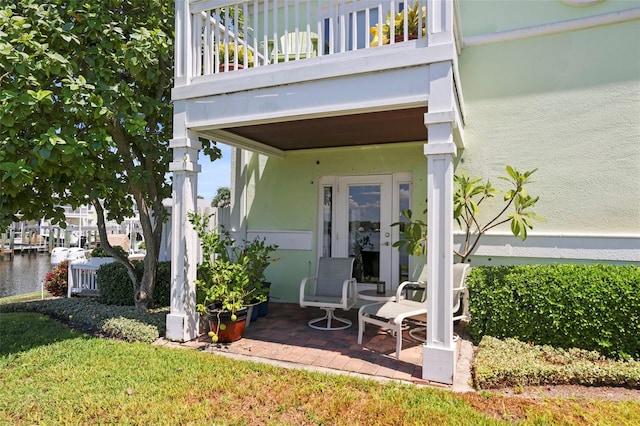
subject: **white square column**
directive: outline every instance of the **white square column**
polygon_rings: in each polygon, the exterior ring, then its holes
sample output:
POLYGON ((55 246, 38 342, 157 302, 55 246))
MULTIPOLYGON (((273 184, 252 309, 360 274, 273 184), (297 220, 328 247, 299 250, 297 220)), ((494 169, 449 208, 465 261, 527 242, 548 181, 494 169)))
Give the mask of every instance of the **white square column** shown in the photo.
POLYGON ((427 302, 428 306, 427 339, 423 349, 423 379, 448 384, 453 384, 456 367, 456 347, 453 340, 453 192, 453 158, 456 154, 455 143, 433 143, 433 133, 452 133, 450 124, 441 124, 429 126, 429 143, 425 145, 424 152, 427 157, 428 171, 428 203, 427 222, 429 231, 427 256, 428 274, 427 302))
POLYGON ((458 151, 454 142, 455 111, 454 102, 453 66, 451 62, 442 62, 430 66, 430 93, 429 112, 424 115, 424 122, 428 132, 428 143, 424 145, 424 153, 427 158, 427 222, 428 228, 427 251, 428 279, 427 296, 427 338, 423 348, 423 379, 446 384, 453 384, 456 368, 457 355, 453 337, 453 186, 454 164, 453 160, 458 151))
POLYGON ((171 289, 170 312, 167 316, 166 325, 166 338, 175 341, 187 341, 196 338, 199 334, 199 316, 195 307, 196 303, 195 284, 198 256, 198 238, 187 216, 188 212, 195 212, 197 207, 197 178, 201 167, 197 164, 198 154, 201 147, 197 134, 186 130, 184 123, 184 113, 180 102, 176 102, 174 109, 174 138, 170 142, 170 146, 173 150, 173 160, 170 164, 170 170, 173 174, 172 203, 171 262, 171 289))

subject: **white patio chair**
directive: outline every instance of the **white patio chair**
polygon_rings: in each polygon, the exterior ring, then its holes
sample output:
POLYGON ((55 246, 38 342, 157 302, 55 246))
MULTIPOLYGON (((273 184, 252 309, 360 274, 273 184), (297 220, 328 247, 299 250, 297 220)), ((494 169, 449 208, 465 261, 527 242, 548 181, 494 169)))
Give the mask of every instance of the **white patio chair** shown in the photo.
POLYGON ((309 320, 308 325, 313 328, 320 330, 336 330, 345 329, 351 326, 352 322, 348 319, 335 317, 334 313, 335 309, 340 308, 346 311, 352 308, 356 302, 356 280, 352 276, 354 258, 336 258, 320 257, 315 277, 308 277, 303 279, 300 284, 299 303, 301 307, 317 307, 326 311, 326 316, 309 320), (315 325, 326 320, 326 326, 315 325), (334 321, 342 324, 337 326, 332 325, 334 321))
POLYGON ((286 35, 281 36, 277 47, 278 53, 277 58, 275 52, 275 44, 273 40, 268 41, 269 52, 271 52, 273 63, 277 62, 292 61, 296 60, 296 48, 298 51, 298 58, 303 59, 317 56, 318 52, 318 35, 312 32, 299 31, 296 38, 296 32, 291 32, 286 35), (285 55, 285 49, 287 52, 285 55), (309 50, 309 55, 307 54, 309 50))
MULTIPOLYGON (((418 300, 414 300, 403 297, 403 293, 408 285, 422 286, 426 289, 426 281, 422 278, 426 276, 426 264, 417 282, 405 281, 397 289, 395 301, 364 305, 359 310, 358 316, 359 326, 357 343, 361 345, 366 323, 371 323, 390 330, 396 337, 396 358, 400 358, 402 343, 402 331, 409 325, 404 320, 420 320, 427 315, 427 303, 423 296, 418 300)), ((470 268, 469 264, 453 264, 453 313, 459 310, 461 301, 466 291, 465 280, 470 268)), ((452 319, 454 320, 461 319, 461 315, 452 319)), ((426 296, 426 290, 423 295, 426 296)))

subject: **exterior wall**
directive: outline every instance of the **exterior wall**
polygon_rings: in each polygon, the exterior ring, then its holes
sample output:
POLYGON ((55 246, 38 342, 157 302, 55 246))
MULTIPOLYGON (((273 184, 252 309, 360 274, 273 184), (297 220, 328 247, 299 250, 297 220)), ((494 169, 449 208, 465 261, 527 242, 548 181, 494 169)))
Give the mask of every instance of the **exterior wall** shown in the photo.
POLYGON ((318 181, 321 176, 381 174, 396 172, 409 172, 413 174, 413 195, 415 208, 423 211, 425 207, 424 196, 426 192, 426 162, 423 152, 423 142, 414 143, 331 149, 322 149, 288 153, 284 159, 269 158, 255 154, 249 156, 245 175, 249 183, 247 193, 247 230, 312 231, 313 241, 310 250, 278 250, 275 255, 279 260, 266 269, 267 279, 272 282, 271 299, 290 302, 297 301, 299 285, 302 278, 314 274, 316 264, 316 232, 318 221, 318 181))
MULTIPOLYGON (((558 34, 464 48, 459 61, 465 105, 465 148, 458 153, 457 168, 472 176, 490 177, 495 187, 507 189, 497 177, 505 174, 507 163, 523 171, 538 168, 529 191, 541 197, 536 211, 548 221, 535 224, 529 239, 523 243, 512 237, 509 244, 503 243, 504 235, 511 235, 507 226, 484 237, 482 247, 471 259, 472 264, 546 263, 561 262, 589 263, 603 261, 622 264, 638 262, 638 249, 633 248, 640 239, 640 129, 638 113, 640 102, 640 28, 636 20, 623 23, 558 34), (618 243, 626 249, 623 259, 615 259, 618 243)), ((290 152, 282 159, 248 154, 245 176, 248 183, 246 190, 247 230, 311 231, 314 241, 310 250, 279 250, 276 255, 280 260, 267 269, 267 278, 273 282, 272 299, 291 302, 297 300, 299 280, 315 270, 318 187, 318 178, 325 175, 370 174, 406 171, 413 173, 413 210, 423 212, 426 189, 426 162, 422 151, 423 142, 408 144, 290 152)), ((571 19, 628 7, 628 2, 605 2, 592 8, 576 8, 558 2, 461 2, 462 27, 466 37, 571 19)), ((492 213, 491 203, 485 203, 483 211, 492 213)), ((500 197, 495 197, 493 206, 501 206, 500 197)))
MULTIPOLYGON (((452 249, 452 159, 466 134, 466 148, 456 160, 459 169, 495 179, 508 163, 522 170, 539 167, 539 185, 531 189, 544 197, 537 211, 550 221, 536 226, 538 246, 510 256, 548 259, 556 241, 560 246, 569 240, 569 251, 581 259, 601 259, 587 246, 591 242, 610 248, 614 233, 631 242, 631 261, 640 261, 640 249, 632 245, 640 240, 639 163, 637 104, 640 99, 640 73, 638 57, 640 8, 624 14, 629 22, 605 26, 600 22, 588 29, 543 36, 522 30, 516 38, 489 45, 482 35, 615 11, 629 3, 610 1, 605 4, 581 9, 557 1, 464 1, 448 0, 427 0, 427 49, 397 48, 360 53, 325 61, 323 57, 309 59, 308 66, 292 67, 289 75, 265 68, 254 72, 257 78, 200 75, 199 60, 191 55, 208 57, 209 48, 200 49, 199 18, 190 20, 189 4, 176 2, 176 48, 176 87, 172 94, 175 105, 173 138, 174 214, 172 237, 172 307, 167 319, 167 338, 184 341, 197 335, 193 282, 195 275, 195 234, 184 218, 188 209, 195 209, 198 139, 203 136, 276 156, 269 158, 250 153, 234 172, 238 184, 233 188, 239 204, 233 215, 236 235, 258 235, 262 230, 283 241, 295 234, 303 237, 281 248, 276 255, 280 260, 266 271, 274 300, 296 301, 300 279, 311 274, 315 266, 320 176, 413 172, 414 212, 424 211, 424 195, 430 193, 429 276, 429 307, 429 329, 423 355, 423 379, 452 384, 456 360, 451 327, 452 249), (428 128, 429 142, 283 153, 223 131, 236 125, 265 123, 282 118, 323 116, 329 112, 340 114, 404 107, 429 100, 423 123, 428 128), (462 31, 473 40, 458 60, 458 8, 462 11, 462 31), (350 86, 344 92, 336 88, 337 77, 350 86), (263 98, 267 94, 281 98, 278 104, 263 98), (400 99, 391 82, 404 88, 400 99), (293 83, 307 91, 291 91, 293 83), (573 247, 581 237, 585 247, 573 247), (465 132, 460 117, 466 115, 465 132), (192 42, 188 34, 198 35, 192 42)), ((494 245, 502 258, 509 245, 494 245)), ((218 69, 206 60, 203 73, 218 69)), ((605 258, 617 250, 605 249, 605 258)), ((205 8, 213 2, 192 5, 205 8)))
MULTIPOLYGON (((511 30, 517 28, 522 28, 585 17, 637 7, 638 1, 620 0, 606 0, 594 5, 581 7, 571 6, 569 0, 511 0, 507 1, 501 0, 459 0, 463 34, 466 37, 511 30)), ((573 0, 577 3, 581 0, 573 0)))
MULTIPOLYGON (((559 244, 563 244, 561 234, 588 238, 588 244, 606 244, 617 236, 625 236, 623 244, 640 246, 640 118, 638 114, 640 101, 640 26, 636 20, 627 22, 539 37, 468 47, 463 50, 459 61, 466 110, 465 149, 460 155, 460 167, 471 176, 490 177, 496 187, 505 187, 495 177, 505 175, 504 166, 509 164, 523 170, 538 168, 529 191, 541 197, 535 210, 548 221, 534 224, 534 234, 556 235, 559 244)), ((518 25, 528 26, 631 7, 631 2, 605 2, 595 7, 585 8, 570 7, 558 1, 468 2, 461 3, 462 27, 466 35, 515 29, 518 25)), ((638 261, 638 248, 627 261, 638 261)), ((596 256, 586 255, 581 261, 598 260, 596 256)), ((472 261, 492 263, 485 256, 472 261)))

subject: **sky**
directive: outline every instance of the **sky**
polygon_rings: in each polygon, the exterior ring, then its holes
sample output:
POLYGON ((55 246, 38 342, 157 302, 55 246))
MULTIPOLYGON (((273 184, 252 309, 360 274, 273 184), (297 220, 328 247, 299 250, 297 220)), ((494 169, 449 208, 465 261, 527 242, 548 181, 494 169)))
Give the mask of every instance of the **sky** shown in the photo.
POLYGON ((201 172, 198 176, 198 195, 207 200, 212 200, 215 196, 219 187, 230 187, 230 169, 231 147, 220 143, 217 143, 222 152, 222 157, 214 162, 211 162, 208 157, 201 152, 198 161, 201 166, 201 172))

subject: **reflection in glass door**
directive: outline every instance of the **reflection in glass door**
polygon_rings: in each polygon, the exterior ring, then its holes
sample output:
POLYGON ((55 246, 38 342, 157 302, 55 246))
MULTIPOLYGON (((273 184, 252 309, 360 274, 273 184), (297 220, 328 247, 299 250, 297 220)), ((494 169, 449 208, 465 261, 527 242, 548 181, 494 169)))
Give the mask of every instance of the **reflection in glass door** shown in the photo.
POLYGON ((347 252, 344 255, 355 258, 354 267, 354 276, 359 283, 374 283, 381 281, 391 284, 391 195, 391 176, 387 175, 377 176, 344 177, 338 178, 339 196, 336 221, 338 226, 338 245, 347 252))
POLYGON ((380 185, 348 185, 349 196, 348 215, 349 219, 348 226, 348 257, 355 257, 354 268, 354 277, 361 283, 374 283, 380 281, 380 205, 380 185))
POLYGON ((392 175, 326 177, 322 178, 320 195, 319 248, 319 256, 346 257, 355 258, 353 275, 359 283, 376 283, 384 280, 388 289, 395 289, 399 283, 408 278, 409 258, 391 245, 398 239, 399 227, 391 227, 391 223, 401 221, 400 210, 410 207, 411 175, 406 172, 392 175))

